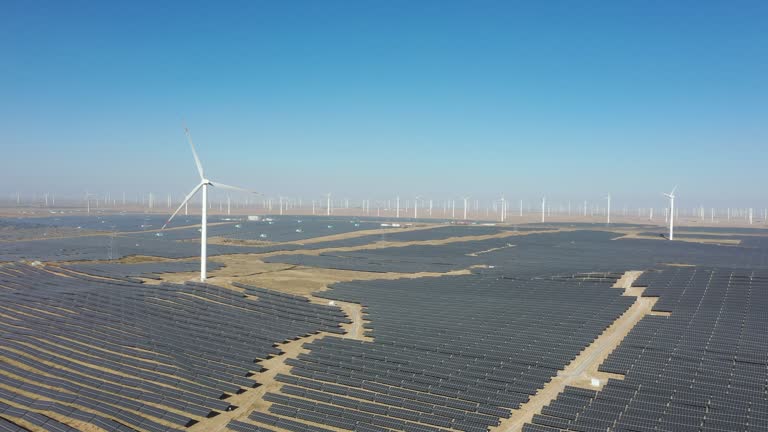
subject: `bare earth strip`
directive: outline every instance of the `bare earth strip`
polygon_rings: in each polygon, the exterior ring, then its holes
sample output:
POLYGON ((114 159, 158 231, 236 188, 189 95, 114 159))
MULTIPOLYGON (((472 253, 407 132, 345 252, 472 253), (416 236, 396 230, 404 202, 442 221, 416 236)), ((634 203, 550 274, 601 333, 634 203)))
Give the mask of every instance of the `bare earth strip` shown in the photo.
POLYGON ((624 338, 643 317, 650 313, 657 298, 646 298, 640 297, 644 288, 632 288, 631 284, 643 272, 639 271, 628 271, 623 276, 613 287, 625 290, 623 295, 637 297, 636 302, 589 346, 584 350, 562 371, 518 409, 512 411, 512 416, 491 430, 509 432, 521 431, 524 425, 530 422, 535 414, 539 414, 544 406, 552 402, 568 386, 574 386, 588 388, 595 390, 600 389, 590 386, 592 377, 599 379, 602 388, 608 378, 614 378, 623 379, 621 375, 601 373, 597 370, 599 366, 621 342, 624 338))

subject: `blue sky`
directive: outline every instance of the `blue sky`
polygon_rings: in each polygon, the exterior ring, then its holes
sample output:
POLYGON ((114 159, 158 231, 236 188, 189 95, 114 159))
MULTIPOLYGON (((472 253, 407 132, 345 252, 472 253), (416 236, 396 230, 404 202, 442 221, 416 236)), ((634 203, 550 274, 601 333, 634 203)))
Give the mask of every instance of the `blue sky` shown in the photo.
POLYGON ((78 193, 85 191, 182 193, 194 184, 196 173, 180 124, 186 118, 210 178, 274 194, 311 196, 330 191, 353 197, 401 195, 484 196, 536 197, 545 194, 556 199, 596 199, 611 191, 618 201, 656 203, 660 191, 679 183, 681 203, 768 205, 764 174, 768 153, 768 2, 647 1, 479 2, 421 1, 72 2, 10 1, 0 16, 0 141, 3 151, 3 191, 78 193))

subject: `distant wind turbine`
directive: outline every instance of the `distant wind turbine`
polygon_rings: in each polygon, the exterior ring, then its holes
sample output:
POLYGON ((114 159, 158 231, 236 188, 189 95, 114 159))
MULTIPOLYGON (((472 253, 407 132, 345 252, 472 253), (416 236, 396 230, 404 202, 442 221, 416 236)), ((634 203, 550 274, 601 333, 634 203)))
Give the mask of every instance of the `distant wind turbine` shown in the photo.
POLYGON ((85 195, 86 204, 87 208, 87 215, 90 215, 90 208, 91 196, 93 195, 88 192, 86 192, 85 195))
POLYGON ((674 223, 674 204, 675 196, 674 194, 677 187, 676 185, 669 194, 663 194, 669 198, 670 202, 669 221, 669 240, 673 240, 674 230, 673 231, 674 223))
POLYGON ((226 185, 218 182, 214 183, 205 177, 202 165, 197 154, 188 128, 184 127, 185 134, 190 145, 194 159, 200 178, 200 183, 188 194, 180 205, 163 226, 161 230, 165 228, 182 208, 186 206, 187 202, 191 200, 198 191, 202 189, 202 206, 201 229, 201 255, 200 259, 201 265, 201 271, 200 278, 201 282, 205 282, 207 275, 207 221, 208 199, 208 187, 213 187, 249 193, 256 193, 239 187, 226 185))

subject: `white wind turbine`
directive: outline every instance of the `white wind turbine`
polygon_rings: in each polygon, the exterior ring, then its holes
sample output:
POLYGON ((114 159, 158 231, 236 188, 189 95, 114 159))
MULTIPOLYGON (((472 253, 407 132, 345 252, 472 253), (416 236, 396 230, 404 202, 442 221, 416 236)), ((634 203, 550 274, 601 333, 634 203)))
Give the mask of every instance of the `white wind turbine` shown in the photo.
POLYGON ((191 148, 196 166, 200 177, 200 182, 185 198, 180 205, 163 226, 162 230, 169 224, 176 215, 194 196, 198 191, 202 189, 202 206, 201 229, 201 255, 200 259, 201 267, 201 271, 200 278, 201 282, 205 282, 207 275, 207 221, 208 199, 208 186, 212 187, 250 193, 256 193, 245 189, 220 183, 219 182, 213 183, 205 177, 202 165, 197 154, 188 128, 185 127, 185 133, 191 148))
POLYGON ((670 202, 669 223, 669 240, 673 240, 674 212, 674 204, 675 196, 674 194, 677 187, 676 185, 669 194, 665 193, 663 194, 669 198, 670 202))

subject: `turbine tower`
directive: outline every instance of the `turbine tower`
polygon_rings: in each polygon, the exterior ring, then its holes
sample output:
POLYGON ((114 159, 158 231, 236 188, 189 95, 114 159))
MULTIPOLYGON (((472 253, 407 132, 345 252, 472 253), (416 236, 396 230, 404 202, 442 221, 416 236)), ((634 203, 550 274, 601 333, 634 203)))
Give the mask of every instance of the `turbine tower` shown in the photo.
POLYGON ((205 177, 202 165, 197 154, 188 128, 184 127, 186 137, 190 145, 196 166, 201 180, 185 198, 180 205, 163 226, 161 230, 165 229, 176 215, 194 196, 198 191, 202 189, 202 206, 201 229, 201 258, 200 256, 201 271, 200 278, 201 282, 205 282, 207 277, 207 221, 208 199, 208 187, 212 187, 250 193, 256 193, 245 189, 216 182, 214 183, 205 177))
POLYGON ((607 201, 607 209, 606 213, 607 217, 607 225, 610 225, 611 200, 611 196, 609 193, 606 197, 607 201))
POLYGON ((673 235, 674 231, 673 232, 674 222, 674 204, 675 196, 674 194, 677 187, 676 185, 669 194, 663 194, 669 198, 670 202, 669 223, 669 241, 674 239, 673 235))

